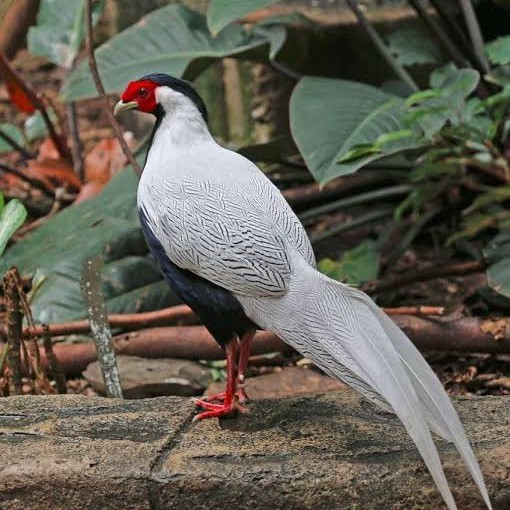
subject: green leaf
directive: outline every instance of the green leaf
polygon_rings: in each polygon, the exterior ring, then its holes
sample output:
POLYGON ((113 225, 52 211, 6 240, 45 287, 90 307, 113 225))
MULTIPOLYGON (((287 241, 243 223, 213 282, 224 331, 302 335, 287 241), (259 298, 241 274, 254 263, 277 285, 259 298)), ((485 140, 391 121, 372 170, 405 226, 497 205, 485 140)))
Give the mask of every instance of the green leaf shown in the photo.
POLYGON ((441 60, 441 51, 427 32, 420 30, 415 27, 403 27, 386 36, 390 50, 396 58, 397 62, 405 66, 419 64, 438 64, 441 60))
POLYGON ((376 152, 367 150, 367 154, 352 160, 352 150, 360 146, 374 144, 381 135, 397 132, 407 129, 402 120, 406 111, 403 99, 383 92, 369 85, 348 81, 315 77, 305 77, 298 84, 293 92, 290 103, 290 121, 292 135, 309 169, 317 180, 324 183, 338 176, 352 173, 373 160, 405 150, 422 146, 423 141, 415 137, 404 138, 384 145, 376 152))
POLYGON ((353 146, 342 155, 338 161, 338 163, 342 163, 352 161, 363 157, 369 155, 380 153, 381 151, 376 143, 365 143, 363 144, 357 144, 353 146))
MULTIPOLYGON (((23 134, 19 128, 11 124, 0 124, 0 130, 9 136, 20 145, 23 146, 24 144, 23 134)), ((0 153, 9 152, 13 150, 12 146, 2 138, 0 136, 0 153)))
POLYGON ((486 272, 489 286, 494 290, 508 298, 510 295, 510 231, 506 229, 499 232, 488 244, 483 251, 484 259, 491 263, 486 272))
MULTIPOLYGON (((45 57, 52 62, 66 68, 70 68, 78 52, 84 36, 84 0, 42 0, 39 8, 36 26, 30 27, 28 34, 28 49, 32 54, 45 57)), ((97 23, 103 8, 103 2, 93 2, 93 23, 97 23)))
POLYGON ((17 199, 11 199, 3 209, 0 214, 0 256, 2 255, 9 240, 16 231, 24 222, 27 216, 27 212, 22 202, 17 199))
MULTIPOLYGON (((31 142, 42 138, 46 136, 48 132, 47 127, 40 112, 38 111, 26 119, 24 125, 25 135, 28 141, 31 142)), ((58 120, 55 113, 52 108, 48 109, 48 113, 50 120, 54 123, 58 120)))
POLYGON ((138 179, 131 170, 124 170, 113 179, 99 196, 63 210, 7 250, 0 262, 0 273, 16 263, 22 275, 33 275, 37 269, 46 280, 35 296, 32 303, 34 315, 40 322, 57 322, 85 317, 86 313, 79 285, 84 261, 99 254, 104 257, 103 280, 104 297, 110 312, 127 312, 143 311, 176 304, 177 298, 158 274, 153 260, 146 257, 148 251, 139 224, 136 203, 136 190, 138 179))
MULTIPOLYGON (((267 37, 247 30, 238 25, 231 25, 214 37, 209 33, 204 16, 181 5, 173 4, 152 12, 137 23, 110 39, 96 50, 96 57, 100 74, 107 93, 123 90, 128 82, 150 73, 163 71, 176 77, 194 78, 199 71, 216 59, 228 56, 245 54, 249 50, 269 45, 267 37), (189 69, 190 64, 198 59, 198 63, 189 69)), ((68 75, 61 92, 65 100, 72 101, 92 97, 97 95, 86 60, 68 75)))
POLYGON ((210 30, 213 34, 217 34, 230 23, 244 16, 249 13, 263 8, 275 3, 280 0, 210 0, 207 13, 207 23, 210 30))
POLYGON ((380 265, 380 256, 373 241, 368 240, 361 243, 354 248, 345 252, 340 260, 336 262, 327 258, 320 261, 317 268, 323 273, 332 278, 346 283, 356 285, 378 277, 380 265))
POLYGON ((500 65, 510 64, 510 35, 506 35, 508 36, 499 37, 485 46, 485 50, 487 55, 489 59, 493 64, 500 65))

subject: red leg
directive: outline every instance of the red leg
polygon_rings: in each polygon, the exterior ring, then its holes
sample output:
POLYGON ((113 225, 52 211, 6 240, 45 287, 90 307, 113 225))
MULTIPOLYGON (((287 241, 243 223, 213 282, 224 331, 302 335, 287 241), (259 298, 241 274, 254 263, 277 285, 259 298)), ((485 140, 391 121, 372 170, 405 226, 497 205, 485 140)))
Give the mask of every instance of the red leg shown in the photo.
MULTIPOLYGON (((240 345, 238 363, 238 369, 237 384, 235 394, 239 403, 243 404, 247 402, 248 398, 243 387, 245 373, 248 365, 253 339, 255 335, 255 330, 246 333, 240 340, 240 345)), ((206 396, 201 399, 195 399, 196 404, 206 409, 216 409, 222 404, 215 404, 216 401, 221 402, 225 400, 226 392, 221 392, 216 394, 206 396)))
POLYGON ((237 389, 238 367, 238 357, 239 347, 237 337, 227 344, 226 350, 227 368, 227 378, 225 396, 222 404, 211 404, 210 402, 199 400, 195 400, 196 404, 209 410, 203 412, 195 416, 194 421, 201 420, 208 418, 219 417, 233 413, 236 409, 236 403, 235 394, 237 389))
POLYGON ((240 403, 243 404, 248 400, 246 393, 243 386, 245 378, 245 374, 247 369, 251 351, 253 339, 255 335, 255 330, 246 333, 241 339, 241 343, 239 359, 238 383, 238 390, 237 395, 240 403))

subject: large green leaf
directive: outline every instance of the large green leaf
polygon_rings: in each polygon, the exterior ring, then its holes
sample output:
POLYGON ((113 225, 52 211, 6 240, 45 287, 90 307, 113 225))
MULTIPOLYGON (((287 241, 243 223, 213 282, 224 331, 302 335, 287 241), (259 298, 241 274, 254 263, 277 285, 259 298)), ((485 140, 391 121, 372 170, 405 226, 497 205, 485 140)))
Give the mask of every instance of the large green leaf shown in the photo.
POLYGON ((292 135, 308 167, 317 180, 324 183, 338 176, 352 173, 373 160, 390 155, 403 150, 419 146, 421 142, 411 135, 402 120, 405 113, 404 100, 367 85, 355 82, 327 78, 311 77, 304 77, 295 88, 290 101, 290 119, 292 135), (373 146, 379 139, 379 143, 373 146))
POLYGON ((68 207, 9 249, 0 261, 0 271, 4 271, 15 263, 23 275, 31 275, 38 269, 46 278, 32 301, 35 318, 44 322, 57 322, 86 316, 79 283, 84 261, 99 254, 104 255, 103 281, 105 301, 110 312, 131 312, 152 309, 177 303, 176 297, 162 281, 152 259, 147 258, 147 249, 138 222, 136 204, 136 194, 137 178, 132 171, 125 170, 113 179, 99 196, 75 206, 68 207))
MULTIPOLYGON (((10 137, 16 142, 23 147, 24 143, 23 135, 20 129, 14 125, 10 124, 0 124, 0 130, 10 137)), ((0 153, 5 152, 9 152, 13 150, 12 146, 2 138, 0 136, 0 153)))
POLYGON ((17 199, 11 199, 3 209, 0 214, 0 256, 2 255, 9 240, 16 231, 24 222, 27 216, 27 212, 22 202, 17 199))
POLYGON ((510 64, 510 35, 506 36, 500 37, 486 45, 485 49, 488 57, 490 61, 494 64, 498 64, 502 65, 506 64, 510 64))
POLYGON ((354 248, 345 252, 340 260, 334 261, 328 258, 321 260, 318 265, 319 270, 323 273, 332 278, 346 283, 356 285, 378 277, 380 266, 380 256, 377 250, 376 245, 373 241, 368 240, 361 243, 354 248))
POLYGON ((419 30, 414 27, 404 27, 396 30, 387 36, 388 46, 390 50, 401 65, 430 64, 436 64, 441 61, 441 51, 429 34, 423 30, 419 30))
POLYGON ((251 12, 266 7, 280 0, 210 0, 207 13, 207 23, 211 32, 215 35, 231 22, 236 20, 251 12))
MULTIPOLYGON (((28 48, 31 53, 45 57, 52 62, 63 67, 70 68, 78 52, 84 36, 84 0, 42 0, 39 8, 36 26, 30 27, 28 35, 28 48)), ((97 22, 102 11, 103 2, 94 2, 93 7, 93 23, 97 22)))
POLYGON ((489 286, 498 293, 510 299, 510 232, 507 230, 502 231, 491 240, 483 251, 484 257, 490 264, 487 270, 487 277, 489 286))
MULTIPOLYGON (((247 31, 239 25, 231 25, 223 30, 215 37, 209 33, 204 16, 181 5, 176 4, 167 6, 152 12, 135 25, 121 32, 97 49, 96 56, 100 74, 107 92, 115 92, 123 89, 127 82, 153 72, 164 72, 177 77, 194 78, 190 73, 185 74, 191 63, 199 58, 199 65, 192 67, 196 70, 218 58, 241 54, 269 43, 267 37, 256 32, 247 31)), ((71 101, 92 97, 97 94, 86 61, 83 61, 69 76, 64 85, 62 92, 64 99, 71 101)))

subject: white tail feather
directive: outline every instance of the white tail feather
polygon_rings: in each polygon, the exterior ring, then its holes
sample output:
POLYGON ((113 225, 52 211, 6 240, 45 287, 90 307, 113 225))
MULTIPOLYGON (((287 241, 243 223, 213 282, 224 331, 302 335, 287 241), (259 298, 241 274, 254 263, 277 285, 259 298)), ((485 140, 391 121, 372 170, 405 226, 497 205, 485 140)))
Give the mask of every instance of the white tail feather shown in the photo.
POLYGON ((475 481, 489 509, 491 505, 481 472, 457 415, 446 393, 425 360, 402 331, 362 292, 334 281, 317 272, 298 256, 294 256, 295 271, 289 291, 285 296, 274 298, 251 298, 239 297, 249 316, 260 325, 275 332, 284 340, 313 361, 328 374, 343 381, 372 400, 386 408, 390 405, 406 428, 423 458, 442 496, 450 510, 457 508, 444 473, 430 430, 437 432, 455 444, 475 481))

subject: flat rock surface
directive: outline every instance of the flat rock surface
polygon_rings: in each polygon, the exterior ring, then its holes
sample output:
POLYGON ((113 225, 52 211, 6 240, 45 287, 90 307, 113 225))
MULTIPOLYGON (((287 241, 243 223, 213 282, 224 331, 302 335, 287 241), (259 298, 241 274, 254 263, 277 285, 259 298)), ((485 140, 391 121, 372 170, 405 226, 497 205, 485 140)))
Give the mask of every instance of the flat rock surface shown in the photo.
MULTIPOLYGON (((172 395, 185 396, 200 395, 210 382, 211 378, 210 370, 196 362, 188 360, 167 358, 155 359, 142 358, 134 356, 118 355, 117 360, 122 389, 124 397, 129 399, 133 398, 137 399, 172 395)), ((88 366, 83 375, 91 384, 94 389, 103 394, 105 393, 104 382, 99 364, 97 361, 88 366)))
MULTIPOLYGON (((27 396, 0 399, 0 438, 2 457, 0 468, 0 510, 63 509, 84 510, 135 509, 161 510, 218 509, 395 509, 408 510, 445 508, 413 444, 394 416, 379 410, 350 391, 346 390, 335 394, 253 402, 250 416, 192 424, 195 408, 188 399, 169 397, 141 400, 113 400, 72 395, 43 397, 27 396)), ((510 506, 510 423, 509 400, 503 396, 457 400, 456 404, 481 465, 496 510, 507 510, 510 506)), ((454 448, 443 440, 436 441, 460 510, 480 510, 484 507, 454 448)))
MULTIPOLYGON (((270 398, 282 398, 300 395, 323 393, 339 391, 346 388, 346 386, 330 377, 321 374, 312 369, 297 367, 284 367, 283 369, 267 374, 246 379, 245 384, 246 391, 250 399, 254 400, 258 400, 270 398)), ((210 385, 204 394, 211 395, 224 391, 225 387, 225 382, 215 382, 210 385)))

